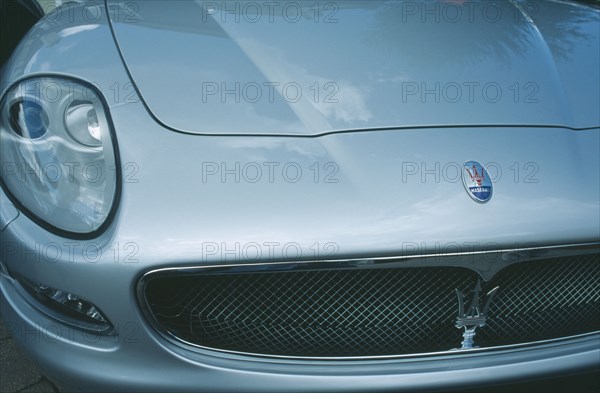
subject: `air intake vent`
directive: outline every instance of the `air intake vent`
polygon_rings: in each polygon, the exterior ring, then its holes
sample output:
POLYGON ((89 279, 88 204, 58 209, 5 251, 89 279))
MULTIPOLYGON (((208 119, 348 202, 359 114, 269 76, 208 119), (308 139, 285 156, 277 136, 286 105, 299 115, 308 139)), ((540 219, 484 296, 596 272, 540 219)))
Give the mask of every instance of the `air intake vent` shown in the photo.
MULTIPOLYGON (((189 344, 221 350, 267 355, 310 357, 360 357, 414 354, 449 350, 461 347, 462 331, 455 327, 457 312, 456 288, 468 294, 475 286, 479 277, 472 270, 458 267, 424 267, 420 268, 388 268, 229 273, 225 274, 157 274, 148 276, 143 292, 148 309, 160 329, 172 336, 189 344)), ((533 342, 575 335, 600 330, 600 257, 589 255, 515 263, 501 271, 489 282, 482 284, 484 292, 496 286, 500 287, 488 312, 487 325, 477 330, 476 346, 487 347, 533 342)))

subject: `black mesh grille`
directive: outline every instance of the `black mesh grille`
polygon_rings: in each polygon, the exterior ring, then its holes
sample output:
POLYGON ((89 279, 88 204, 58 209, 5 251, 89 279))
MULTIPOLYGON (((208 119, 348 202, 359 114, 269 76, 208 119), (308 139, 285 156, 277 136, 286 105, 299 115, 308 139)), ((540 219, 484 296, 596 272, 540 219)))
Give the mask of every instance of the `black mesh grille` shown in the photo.
POLYGON ((543 340, 600 330, 600 256, 588 256, 557 259, 517 264, 501 271, 492 279, 491 284, 501 286, 490 308, 490 317, 485 328, 478 330, 476 341, 481 346, 504 345, 543 340))
MULTIPOLYGON (((475 285, 479 276, 471 270, 456 267, 428 268, 325 270, 239 273, 216 275, 185 275, 154 277, 145 286, 145 295, 150 311, 163 329, 182 340, 206 347, 252 353, 276 355, 322 357, 394 355, 440 351, 460 347, 462 332, 454 326, 457 315, 456 287, 467 294, 475 285)), ((489 311, 488 325, 477 330, 476 345, 493 346, 536 341, 567 336, 600 330, 600 261, 597 255, 518 263, 503 270, 485 285, 483 291, 501 286, 489 311)))

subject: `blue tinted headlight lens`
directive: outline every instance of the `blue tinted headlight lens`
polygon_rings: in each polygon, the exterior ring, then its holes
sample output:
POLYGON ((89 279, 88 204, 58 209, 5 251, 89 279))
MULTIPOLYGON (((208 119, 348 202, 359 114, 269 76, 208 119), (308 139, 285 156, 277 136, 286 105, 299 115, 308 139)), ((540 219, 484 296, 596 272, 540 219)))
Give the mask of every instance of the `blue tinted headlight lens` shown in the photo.
POLYGON ((44 110, 41 105, 31 100, 24 99, 26 100, 20 100, 12 104, 9 111, 9 120, 12 130, 17 134, 22 137, 30 139, 37 139, 45 135, 48 130, 49 120, 47 113, 44 110))

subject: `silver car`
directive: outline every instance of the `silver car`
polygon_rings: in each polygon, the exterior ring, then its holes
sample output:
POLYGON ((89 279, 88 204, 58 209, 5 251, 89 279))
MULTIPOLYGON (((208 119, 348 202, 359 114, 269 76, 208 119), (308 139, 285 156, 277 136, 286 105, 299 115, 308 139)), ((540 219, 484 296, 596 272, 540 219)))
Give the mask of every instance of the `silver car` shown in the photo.
POLYGON ((215 392, 220 391, 393 391, 465 388, 600 368, 600 14, 597 2, 557 1, 181 1, 93 0, 74 2, 44 2, 45 14, 25 35, 2 68, 0 114, 0 262, 1 316, 11 333, 48 376, 69 391, 215 392))

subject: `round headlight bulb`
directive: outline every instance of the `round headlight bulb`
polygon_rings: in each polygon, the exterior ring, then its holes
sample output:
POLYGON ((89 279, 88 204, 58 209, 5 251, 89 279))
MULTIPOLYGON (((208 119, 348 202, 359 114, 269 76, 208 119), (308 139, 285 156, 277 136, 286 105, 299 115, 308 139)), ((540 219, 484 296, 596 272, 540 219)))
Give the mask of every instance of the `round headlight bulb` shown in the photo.
POLYGON ((77 142, 90 147, 98 147, 102 145, 101 131, 95 106, 90 102, 75 101, 69 105, 65 112, 65 126, 71 137, 77 142))

